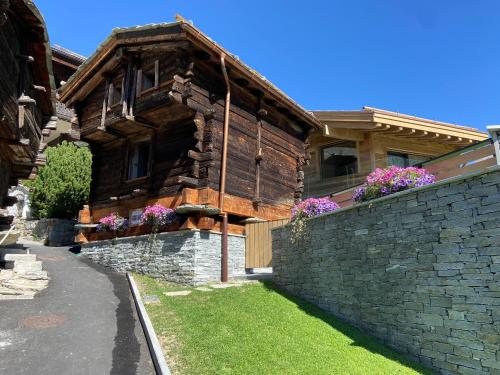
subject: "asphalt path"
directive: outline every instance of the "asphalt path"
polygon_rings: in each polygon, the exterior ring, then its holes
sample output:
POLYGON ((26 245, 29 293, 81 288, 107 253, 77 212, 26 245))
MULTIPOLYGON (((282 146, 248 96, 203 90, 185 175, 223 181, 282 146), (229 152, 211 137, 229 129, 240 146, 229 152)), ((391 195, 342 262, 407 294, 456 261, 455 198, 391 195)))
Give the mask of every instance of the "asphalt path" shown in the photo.
POLYGON ((9 252, 25 253, 28 247, 43 263, 43 267, 48 273, 50 279, 48 288, 40 292, 31 300, 8 300, 0 301, 0 374, 11 375, 23 374, 36 375, 75 375, 86 374, 91 375, 110 374, 117 375, 140 374, 155 374, 147 344, 137 314, 125 275, 117 273, 103 267, 96 265, 65 248, 54 248, 31 244, 25 244, 9 252))

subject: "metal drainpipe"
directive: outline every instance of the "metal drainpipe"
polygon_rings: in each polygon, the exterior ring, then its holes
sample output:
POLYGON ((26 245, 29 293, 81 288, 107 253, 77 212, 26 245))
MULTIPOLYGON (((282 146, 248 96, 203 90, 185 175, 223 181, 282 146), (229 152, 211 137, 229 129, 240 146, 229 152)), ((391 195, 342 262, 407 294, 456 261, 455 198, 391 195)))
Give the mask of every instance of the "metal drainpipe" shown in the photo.
POLYGON ((227 90, 226 92, 224 118, 223 139, 221 174, 219 197, 219 207, 221 211, 223 221, 222 222, 221 259, 221 282, 228 282, 228 216, 224 209, 224 201, 226 177, 227 159, 227 150, 229 126, 230 102, 230 83, 225 64, 225 54, 222 53, 220 57, 222 72, 224 77, 227 90))

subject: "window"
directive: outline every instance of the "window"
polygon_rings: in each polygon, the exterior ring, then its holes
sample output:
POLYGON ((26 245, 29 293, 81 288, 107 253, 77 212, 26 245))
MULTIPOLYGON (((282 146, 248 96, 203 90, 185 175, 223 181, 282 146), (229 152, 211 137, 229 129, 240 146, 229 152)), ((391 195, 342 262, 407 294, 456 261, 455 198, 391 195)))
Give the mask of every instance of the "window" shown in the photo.
POLYGON ((143 72, 142 75, 142 91, 144 91, 151 88, 155 86, 155 75, 154 71, 149 71, 147 72, 143 72))
POLYGON ((406 167, 410 166, 426 161, 430 159, 430 157, 421 155, 410 154, 406 153, 394 152, 391 151, 387 153, 388 164, 389 166, 393 165, 401 167, 406 167))
POLYGON ((324 147, 321 151, 321 178, 324 179, 354 174, 357 173, 357 156, 356 143, 351 141, 345 141, 324 147))
POLYGON ((152 88, 157 88, 159 85, 159 60, 154 61, 154 65, 144 69, 138 70, 137 83, 138 88, 137 91, 137 96, 139 96, 142 92, 152 88))
POLYGON ((150 144, 146 142, 133 145, 131 149, 129 154, 128 167, 128 180, 144 177, 148 175, 149 160, 150 148, 150 144))
POLYGON ((110 107, 121 102, 121 87, 114 83, 110 83, 108 90, 108 107, 110 107))

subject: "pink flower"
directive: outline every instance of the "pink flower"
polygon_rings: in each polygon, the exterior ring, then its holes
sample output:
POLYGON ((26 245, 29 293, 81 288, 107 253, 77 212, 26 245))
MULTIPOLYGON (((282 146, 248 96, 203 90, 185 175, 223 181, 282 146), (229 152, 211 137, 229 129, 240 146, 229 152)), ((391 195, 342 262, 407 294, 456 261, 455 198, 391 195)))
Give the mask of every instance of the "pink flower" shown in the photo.
POLYGON ((337 203, 327 198, 309 198, 302 201, 295 205, 292 209, 292 220, 299 218, 310 217, 320 215, 320 214, 333 211, 339 208, 337 203))
POLYGON ((161 227, 171 224, 175 219, 175 212, 171 209, 165 207, 157 203, 151 206, 147 206, 144 210, 140 221, 144 224, 148 224, 153 226, 155 230, 161 227))
POLYGON ((97 228, 96 228, 98 232, 105 231, 125 231, 128 227, 128 220, 118 215, 118 213, 114 212, 100 219, 97 228))
POLYGON ((373 172, 368 175, 365 184, 356 190, 353 196, 353 200, 358 202, 365 201, 415 187, 419 187, 430 184, 435 182, 435 176, 429 173, 424 169, 413 167, 408 167, 404 168, 396 166, 392 166, 384 169, 378 168, 373 172))

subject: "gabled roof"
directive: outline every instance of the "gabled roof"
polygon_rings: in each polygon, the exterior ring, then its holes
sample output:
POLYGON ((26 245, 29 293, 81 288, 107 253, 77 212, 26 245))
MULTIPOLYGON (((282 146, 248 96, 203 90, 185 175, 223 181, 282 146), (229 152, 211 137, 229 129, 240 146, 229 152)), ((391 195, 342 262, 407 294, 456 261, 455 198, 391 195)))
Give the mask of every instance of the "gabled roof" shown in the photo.
POLYGON ((58 62, 60 62, 71 67, 75 69, 83 63, 87 58, 70 50, 60 46, 56 44, 52 46, 52 56, 54 60, 63 60, 58 62))
POLYGON ((104 66, 116 49, 122 46, 135 46, 144 43, 153 43, 180 40, 186 40, 191 42, 199 48, 217 56, 224 55, 226 63, 229 67, 243 76, 274 100, 285 106, 295 115, 311 127, 320 128, 321 124, 318 119, 299 105, 265 78, 215 42, 191 24, 184 21, 155 24, 142 26, 114 29, 109 37, 99 45, 93 55, 88 58, 62 88, 60 100, 71 106, 73 102, 80 100, 87 94, 89 86, 96 85, 101 78, 94 75, 104 66))
POLYGON ((433 140, 440 142, 460 144, 468 144, 483 140, 488 138, 488 134, 474 128, 448 123, 408 115, 365 106, 362 110, 342 111, 333 110, 319 111, 313 111, 311 112, 323 123, 325 134, 335 129, 345 129, 365 131, 381 132, 388 135, 393 135, 402 136, 410 138, 419 138, 433 140))

